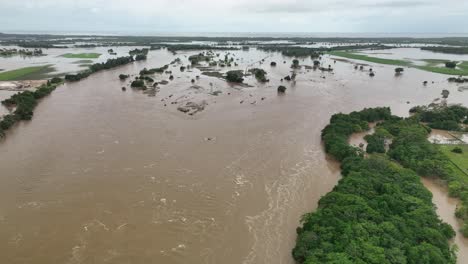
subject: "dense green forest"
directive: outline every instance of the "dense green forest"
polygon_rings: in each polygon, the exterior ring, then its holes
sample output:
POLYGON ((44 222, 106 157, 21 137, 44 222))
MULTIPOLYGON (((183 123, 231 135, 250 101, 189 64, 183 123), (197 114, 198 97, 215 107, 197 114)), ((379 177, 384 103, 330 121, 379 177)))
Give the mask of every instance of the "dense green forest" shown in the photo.
MULTIPOLYGON (((298 237, 292 256, 300 263, 419 263, 456 263, 455 249, 449 245, 449 240, 455 236, 454 230, 439 219, 432 203, 432 195, 422 184, 418 175, 439 177, 451 183, 451 173, 447 158, 426 138, 431 128, 421 123, 422 120, 429 121, 427 116, 435 115, 432 109, 426 108, 405 119, 391 115, 389 108, 373 108, 347 114, 337 114, 333 115, 328 126, 323 129, 322 134, 326 152, 341 162, 343 177, 331 192, 321 198, 316 212, 305 214, 301 220, 302 226, 297 229, 298 237), (368 123, 379 121, 374 135, 366 137, 368 143, 367 152, 374 153, 366 156, 362 150, 348 144, 348 139, 351 134, 369 129, 368 123), (387 153, 386 142, 392 142, 387 153)), ((466 193, 465 188, 459 184, 452 188, 451 193, 463 199, 466 193)), ((447 111, 459 111, 458 107, 450 107, 447 111)), ((465 206, 457 216, 466 213, 465 206)))

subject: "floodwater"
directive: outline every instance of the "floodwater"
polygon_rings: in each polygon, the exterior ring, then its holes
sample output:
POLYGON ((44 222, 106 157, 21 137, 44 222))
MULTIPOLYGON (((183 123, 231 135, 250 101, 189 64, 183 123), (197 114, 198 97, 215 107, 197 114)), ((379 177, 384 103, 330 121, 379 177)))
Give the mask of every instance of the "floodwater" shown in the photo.
MULTIPOLYGON (((124 56, 128 56, 128 52, 133 49, 143 47, 98 47, 94 48, 66 48, 68 49, 58 48, 42 49, 44 56, 0 56, 0 61, 1 69, 8 71, 25 67, 50 65, 55 69, 50 73, 51 75, 77 72, 86 69, 87 65, 94 63, 99 63, 104 62, 111 58, 115 58, 124 56), (99 58, 93 59, 67 58, 61 56, 68 53, 78 54, 83 53, 97 53, 101 54, 99 58), (112 48, 117 55, 112 55, 107 52, 112 48)), ((25 49, 17 46, 0 46, 0 48, 9 49, 25 49)))
POLYGON ((422 65, 427 64, 420 60, 431 59, 453 61, 468 61, 468 55, 460 54, 453 54, 441 53, 424 50, 417 48, 410 48, 406 47, 404 48, 399 48, 376 50, 370 50, 360 51, 360 53, 368 55, 385 59, 408 60, 414 62, 415 64, 422 65))
MULTIPOLYGON (((356 70, 351 62, 334 62, 325 55, 324 65, 332 64, 336 74, 299 69, 296 82, 283 82, 287 89, 285 96, 278 96, 276 90, 282 78, 290 73, 291 59, 277 54, 252 50, 231 52, 239 64, 236 68, 261 67, 267 70, 270 83, 259 84, 251 77, 245 78, 250 87, 231 86, 218 79, 202 75, 198 69, 180 72, 178 64, 170 68, 176 78, 167 85, 161 85, 155 97, 130 89, 120 91, 129 82, 121 82, 117 76, 121 73, 136 74, 143 68, 161 67, 179 57, 186 63, 189 52, 174 55, 164 50, 150 52, 148 60, 97 73, 82 81, 61 86, 37 106, 32 121, 21 123, 9 131, 5 140, 0 141, 0 254, 4 263, 233 263, 269 263, 292 264, 291 253, 300 216, 315 209, 321 196, 330 191, 339 179, 339 166, 324 154, 319 134, 333 113, 359 110, 365 107, 390 106, 396 115, 406 115, 412 106, 431 103, 445 88, 450 90, 449 103, 468 103, 468 93, 458 92, 456 86, 446 82, 447 76, 409 69, 401 76, 395 78, 393 66, 371 65, 376 73, 374 78, 368 77, 368 72, 356 70), (176 110, 181 103, 206 101, 206 110, 191 116, 176 110), (270 68, 270 61, 278 61, 278 67, 270 68), (435 81, 427 86, 422 85, 423 80, 435 81), (209 93, 220 90, 222 94, 215 96, 209 93), (190 81, 200 76, 193 87, 190 81)), ((169 75, 154 75, 157 80, 167 79, 169 75)), ((301 64, 312 65, 312 60, 306 59, 301 64)))
POLYGON ((460 220, 455 217, 455 212, 459 201, 455 199, 448 196, 448 191, 446 187, 444 187, 434 179, 426 178, 420 178, 425 187, 431 191, 433 195, 433 202, 437 208, 437 212, 443 221, 451 225, 456 232, 456 236, 453 242, 458 246, 458 263, 466 263, 466 260, 468 260, 468 239, 464 237, 460 230, 464 224, 460 220))

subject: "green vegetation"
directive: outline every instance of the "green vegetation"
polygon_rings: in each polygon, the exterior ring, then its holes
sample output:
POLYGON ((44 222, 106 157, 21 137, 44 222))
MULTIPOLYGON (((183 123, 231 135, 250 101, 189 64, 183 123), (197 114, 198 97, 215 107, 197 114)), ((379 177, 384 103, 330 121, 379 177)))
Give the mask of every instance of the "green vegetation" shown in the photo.
POLYGON ((137 48, 129 51, 129 55, 133 56, 140 55, 147 55, 149 51, 150 50, 146 48, 140 49, 137 48))
POLYGON ((145 84, 144 80, 140 79, 136 79, 138 80, 134 80, 131 84, 132 89, 133 88, 144 89, 146 87, 145 84))
POLYGON ((120 81, 121 80, 125 80, 130 77, 128 76, 130 75, 120 74, 119 76, 120 81))
POLYGON ((165 46, 168 50, 169 51, 173 52, 180 51, 203 50, 240 50, 240 48, 239 47, 221 46, 205 45, 189 44, 172 44, 168 45, 162 45, 158 47, 152 46, 152 49, 160 48, 165 46))
POLYGON ((391 139, 393 138, 391 134, 387 131, 384 129, 380 128, 376 128, 376 130, 373 134, 369 135, 367 135, 363 138, 367 141, 368 144, 366 148, 366 152, 370 154, 373 153, 385 153, 386 151, 385 147, 386 145, 386 140, 391 139))
POLYGON ((277 88, 277 92, 281 94, 284 94, 286 92, 287 88, 284 86, 280 86, 277 88))
POLYGON ((102 55, 99 53, 81 53, 75 54, 71 53, 67 53, 60 56, 67 58, 82 59, 96 59, 100 57, 102 55))
POLYGON ((390 47, 382 45, 365 45, 367 44, 360 45, 356 45, 338 46, 326 48, 311 48, 294 46, 290 45, 286 45, 282 44, 283 45, 267 45, 259 46, 258 48, 265 51, 270 51, 281 52, 283 56, 294 57, 304 57, 319 58, 324 52, 328 52, 344 50, 351 50, 372 49, 385 49, 390 47))
POLYGON ((330 55, 348 58, 350 59, 361 60, 375 63, 391 65, 404 66, 410 66, 411 62, 403 60, 386 59, 368 56, 366 55, 353 53, 346 51, 332 51, 327 53, 331 54, 330 55))
POLYGON ((76 74, 68 74, 65 76, 65 80, 70 81, 78 81, 89 76, 94 73, 99 71, 113 68, 133 62, 134 60, 133 56, 130 56, 126 57, 121 57, 113 59, 108 59, 106 62, 102 63, 98 63, 90 65, 88 70, 83 71, 76 74))
POLYGON ((15 94, 11 97, 1 102, 5 106, 10 108, 15 107, 15 111, 11 114, 5 115, 0 122, 0 137, 5 136, 4 132, 13 126, 17 122, 23 120, 31 120, 33 116, 33 109, 37 106, 38 100, 50 94, 59 85, 63 82, 61 78, 54 78, 45 84, 36 89, 34 92, 30 91, 26 91, 19 93, 15 94))
POLYGON ((291 68, 295 69, 300 68, 299 60, 295 59, 294 59, 292 64, 291 67, 291 68))
POLYGON ((453 62, 449 61, 450 62, 445 62, 445 66, 448 68, 454 69, 455 67, 456 69, 457 62, 453 62))
POLYGON ((462 148, 460 147, 456 147, 452 149, 453 154, 454 153, 461 154, 464 152, 462 148))
POLYGON ((468 82, 468 78, 462 78, 461 76, 459 77, 452 77, 448 78, 449 83, 450 82, 463 83, 468 82))
POLYGON ((203 61, 208 62, 212 59, 212 56, 210 55, 205 55, 205 53, 199 53, 201 54, 191 55, 188 59, 192 65, 196 65, 203 61))
POLYGON ((422 138, 424 142, 416 141, 420 144, 432 146, 426 139, 427 131, 416 121, 405 120, 391 115, 389 108, 374 108, 348 114, 337 114, 332 116, 330 123, 322 132, 326 152, 341 162, 343 178, 332 191, 320 199, 318 208, 316 212, 306 214, 301 218, 302 226, 297 229, 298 236, 292 256, 300 263, 314 264, 322 263, 339 264, 364 263, 387 264, 394 263, 430 263, 435 264, 456 263, 455 249, 448 243, 455 235, 453 229, 439 218, 432 203, 432 195, 422 184, 418 176, 413 170, 404 168, 390 160, 386 154, 375 154, 365 159, 360 149, 348 145, 347 140, 352 133, 360 132, 368 129, 368 123, 381 120, 388 124, 380 126, 394 137, 398 148, 403 141, 410 150, 418 147, 408 139, 415 131, 418 139, 422 138))
POLYGON ((348 58, 350 59, 361 60, 375 63, 391 65, 416 67, 415 68, 431 72, 443 74, 464 76, 468 75, 468 61, 464 61, 457 64, 455 68, 449 68, 445 66, 446 61, 438 60, 423 60, 427 62, 427 65, 413 65, 410 61, 400 60, 386 59, 375 57, 368 56, 368 55, 352 53, 347 51, 330 51, 329 54, 331 55, 348 58), (437 64, 445 64, 441 67, 437 64))
POLYGON ((168 69, 169 65, 164 65, 163 67, 157 68, 148 69, 146 68, 142 69, 139 74, 142 75, 149 75, 157 73, 163 73, 168 69))
POLYGON ((244 76, 242 71, 238 70, 233 70, 235 71, 228 71, 226 74, 226 79, 228 82, 237 83, 242 83, 244 79, 243 76, 244 76))
POLYGON ((426 122, 430 128, 439 129, 455 131, 461 131, 462 129, 461 123, 466 122, 466 118, 468 115, 468 108, 459 105, 443 106, 435 105, 430 107, 422 106, 413 107, 410 111, 410 113, 417 114, 421 122, 426 122))
POLYGON ((465 182, 468 183, 468 144, 463 144, 465 145, 440 145, 438 146, 441 151, 446 155, 457 168, 459 173, 465 175, 465 182))
POLYGON ((31 50, 27 49, 15 49, 17 48, 12 49, 0 48, 0 56, 2 57, 6 57, 18 55, 23 56, 42 56, 44 55, 42 49, 35 49, 31 50))
POLYGON ((444 67, 433 66, 429 65, 420 66, 416 66, 416 68, 436 73, 446 74, 449 75, 468 76, 468 61, 465 61, 458 63, 456 68, 448 68, 444 66, 444 67))
POLYGON ((249 72, 251 72, 259 82, 266 82, 270 81, 266 78, 267 72, 265 70, 257 68, 253 68, 255 69, 250 69, 249 72))
POLYGON ((27 67, 0 73, 0 81, 22 80, 35 79, 41 79, 46 74, 53 71, 54 69, 50 66, 52 65, 44 65, 42 66, 37 66, 27 67))
POLYGON ((421 50, 425 50, 442 53, 455 54, 468 54, 468 47, 438 47, 432 46, 434 47, 422 47, 421 50))

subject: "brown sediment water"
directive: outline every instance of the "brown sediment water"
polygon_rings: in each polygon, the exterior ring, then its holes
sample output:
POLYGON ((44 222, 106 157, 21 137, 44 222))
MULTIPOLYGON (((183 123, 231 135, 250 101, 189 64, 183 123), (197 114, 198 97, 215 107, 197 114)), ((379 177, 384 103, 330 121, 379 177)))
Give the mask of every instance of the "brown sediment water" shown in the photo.
POLYGON ((449 197, 447 188, 445 187, 435 179, 427 178, 420 178, 425 187, 431 191, 433 195, 433 202, 437 208, 437 212, 443 221, 451 225, 456 232, 456 236, 454 242, 458 247, 458 259, 457 263, 465 263, 468 259, 468 239, 464 237, 460 230, 463 224, 460 220, 456 218, 455 213, 457 205, 460 201, 454 198, 449 197))
MULTIPOLYGON (((248 51, 231 51, 240 66, 228 68, 245 70, 252 63, 267 70, 270 83, 259 84, 251 76, 245 78, 250 87, 233 86, 220 79, 203 76, 197 68, 179 72, 179 65, 169 66, 175 78, 166 85, 161 85, 154 98, 129 88, 128 83, 118 80, 119 73, 136 75, 143 68, 161 67, 179 57, 187 64, 187 57, 197 52, 185 52, 175 55, 163 50, 150 52, 148 60, 98 73, 79 82, 63 85, 39 103, 31 122, 23 122, 11 129, 0 143, 0 250, 4 263, 269 263, 292 264, 291 251, 296 237, 295 230, 302 214, 314 210, 320 197, 331 190, 340 177, 339 165, 325 156, 319 134, 333 113, 359 110, 365 107, 390 106, 396 115, 407 115, 409 107, 429 103, 440 95, 442 82, 451 92, 451 103, 468 103, 468 92, 456 94, 456 86, 445 85, 447 77, 408 68, 401 77, 394 77, 393 67, 372 65, 377 76, 370 78, 367 72, 355 70, 351 63, 339 62, 335 64, 325 55, 324 65, 333 64, 335 74, 303 69, 298 71, 296 82, 279 81, 291 72, 291 59, 276 53, 268 54, 252 49, 248 51), (206 109, 192 117, 176 110, 181 103, 202 101, 207 103, 206 109), (276 90, 281 83, 288 88, 285 95, 279 97, 276 90), (422 86, 422 80, 434 80, 437 85, 422 86), (268 65, 275 60, 279 66, 272 68, 268 65), (209 93, 220 90, 221 94, 214 96, 209 93), (256 63, 266 57, 264 64, 256 63)), ((154 75, 156 80, 168 80, 168 75, 154 75)), ((307 59, 300 64, 312 65, 314 61, 307 59)))

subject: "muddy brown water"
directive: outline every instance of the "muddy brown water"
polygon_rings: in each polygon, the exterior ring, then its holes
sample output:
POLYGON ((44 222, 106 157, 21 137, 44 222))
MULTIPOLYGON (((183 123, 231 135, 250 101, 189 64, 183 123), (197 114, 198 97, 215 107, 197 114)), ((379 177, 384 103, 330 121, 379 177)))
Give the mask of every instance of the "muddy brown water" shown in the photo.
MULTIPOLYGON (((181 73, 177 66, 172 68, 176 78, 152 97, 130 89, 123 93, 120 88, 129 84, 117 79, 119 73, 137 74, 143 67, 160 67, 177 57, 194 54, 189 52, 173 55, 165 51, 151 51, 148 61, 136 63, 96 74, 80 82, 63 85, 40 103, 31 122, 24 122, 14 127, 0 143, 0 254, 4 263, 274 263, 293 264, 291 253, 300 216, 315 209, 319 198, 332 189, 339 179, 339 166, 324 155, 319 134, 333 113, 351 111, 374 106, 390 106, 396 115, 406 115, 411 106, 430 103, 446 87, 452 92, 448 102, 459 103, 468 102, 468 93, 457 92, 456 87, 446 83, 446 76, 409 69, 397 79, 393 73, 393 67, 373 65, 376 75, 372 80, 366 72, 356 71, 352 64, 325 59, 325 65, 331 64, 336 70, 335 74, 301 70, 295 84, 288 82, 286 95, 278 97, 276 90, 281 78, 289 74, 291 60, 275 53, 271 54, 251 50, 233 52, 238 60, 240 70, 251 64, 268 69, 270 83, 259 84, 249 76, 246 81, 254 87, 233 87, 218 79, 202 76, 195 83, 202 88, 191 88, 190 80, 201 73, 197 70, 181 73), (205 110, 192 117, 175 110, 179 103, 204 100, 209 104, 205 110), (422 87, 422 80, 432 80, 436 83, 422 87), (214 96, 207 94, 213 90, 221 90, 222 94, 214 96), (277 68, 269 68, 272 60, 279 62, 277 68), (254 63, 263 58, 267 58, 262 66, 254 63)), ((300 63, 311 65, 313 61, 305 60, 300 63)), ((163 74, 155 79, 167 79, 163 74)))
POLYGON ((437 212, 443 221, 449 224, 453 227, 456 232, 456 236, 453 242, 458 246, 458 263, 466 263, 466 260, 468 260, 468 239, 464 237, 460 231, 464 223, 455 217, 455 213, 459 200, 452 198, 447 195, 448 191, 441 183, 434 179, 428 178, 420 178, 425 187, 432 192, 433 196, 433 202, 437 208, 437 212))

